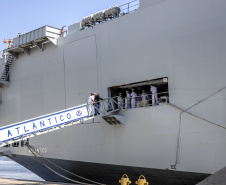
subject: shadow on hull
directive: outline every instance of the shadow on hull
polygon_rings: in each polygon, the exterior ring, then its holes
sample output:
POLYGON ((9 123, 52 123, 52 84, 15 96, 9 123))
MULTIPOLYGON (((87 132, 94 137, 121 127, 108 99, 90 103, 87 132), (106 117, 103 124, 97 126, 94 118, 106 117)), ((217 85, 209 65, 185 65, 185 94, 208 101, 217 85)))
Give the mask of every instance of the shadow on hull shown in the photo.
MULTIPOLYGON (((167 170, 145 168, 126 166, 114 165, 93 163, 72 161, 66 160, 53 159, 49 159, 50 161, 71 172, 93 181, 110 185, 114 185, 118 184, 123 174, 127 174, 132 182, 133 184, 138 179, 140 175, 144 175, 148 182, 153 185, 194 185, 198 183, 210 175, 208 174, 196 173, 188 172, 184 172, 172 170, 167 170)), ((11 159, 22 165, 45 180, 50 181, 66 182, 71 183, 71 182, 57 175, 48 169, 38 160, 34 157, 14 155, 11 159)), ((57 172, 71 179, 82 182, 87 183, 91 183, 80 179, 57 168, 43 159, 42 159, 49 167, 53 169, 57 172)))

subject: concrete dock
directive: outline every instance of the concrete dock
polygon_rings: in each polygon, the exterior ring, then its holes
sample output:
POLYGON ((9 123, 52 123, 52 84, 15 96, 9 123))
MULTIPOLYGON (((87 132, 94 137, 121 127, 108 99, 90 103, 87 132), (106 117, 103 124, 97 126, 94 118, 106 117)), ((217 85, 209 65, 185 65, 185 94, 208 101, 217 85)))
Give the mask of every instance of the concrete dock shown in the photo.
POLYGON ((226 167, 223 168, 215 173, 216 174, 213 174, 208 177, 201 182, 196 185, 225 185, 226 183, 226 167))
POLYGON ((0 185, 43 185, 41 184, 45 185, 43 184, 59 185, 73 185, 70 183, 62 183, 56 182, 40 181, 36 181, 24 180, 12 179, 0 178, 0 185))

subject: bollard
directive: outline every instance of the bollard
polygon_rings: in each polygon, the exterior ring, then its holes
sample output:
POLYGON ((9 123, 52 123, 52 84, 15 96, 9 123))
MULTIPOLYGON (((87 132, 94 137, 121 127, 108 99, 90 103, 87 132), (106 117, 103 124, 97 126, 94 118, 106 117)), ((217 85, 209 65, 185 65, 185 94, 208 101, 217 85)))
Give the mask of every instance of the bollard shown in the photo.
POLYGON ((145 177, 142 175, 141 175, 138 180, 138 181, 135 182, 135 184, 140 185, 149 185, 148 181, 147 183, 145 177), (140 178, 143 177, 143 179, 140 178))
POLYGON ((131 180, 130 182, 129 179, 127 175, 125 174, 124 174, 121 179, 120 181, 119 179, 119 183, 121 183, 121 185, 127 185, 131 184, 131 180))

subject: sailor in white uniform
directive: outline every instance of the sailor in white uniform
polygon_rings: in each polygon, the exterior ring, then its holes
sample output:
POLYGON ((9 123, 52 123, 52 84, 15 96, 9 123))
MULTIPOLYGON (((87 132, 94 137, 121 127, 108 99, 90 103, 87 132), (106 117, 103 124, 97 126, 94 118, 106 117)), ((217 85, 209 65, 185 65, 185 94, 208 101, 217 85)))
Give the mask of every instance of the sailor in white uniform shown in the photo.
POLYGON ((158 101, 157 92, 157 88, 155 86, 151 85, 150 91, 152 95, 152 106, 154 106, 159 103, 158 101))
POLYGON ((143 106, 146 106, 148 98, 146 92, 145 94, 145 90, 142 90, 141 99, 142 97, 142 102, 143 106))
POLYGON ((90 116, 93 112, 92 113, 93 107, 92 109, 93 105, 92 107, 93 100, 92 102, 93 93, 92 92, 88 99, 88 111, 90 116))
POLYGON ((126 91, 125 105, 125 109, 129 109, 130 107, 130 96, 129 91, 126 91))
POLYGON ((95 96, 96 93, 92 93, 92 102, 94 102, 95 96))
POLYGON ((136 89, 132 89, 132 91, 130 95, 131 97, 131 108, 135 108, 136 99, 137 95, 134 91, 136 89))
POLYGON ((119 96, 117 98, 118 103, 118 107, 119 109, 122 108, 122 93, 119 93, 119 96))
MULTIPOLYGON (((95 99, 96 93, 93 93, 92 98, 93 105, 95 103, 95 99)), ((96 107, 92 106, 93 108, 92 112, 93 110, 93 114, 95 114, 95 108, 96 107)))

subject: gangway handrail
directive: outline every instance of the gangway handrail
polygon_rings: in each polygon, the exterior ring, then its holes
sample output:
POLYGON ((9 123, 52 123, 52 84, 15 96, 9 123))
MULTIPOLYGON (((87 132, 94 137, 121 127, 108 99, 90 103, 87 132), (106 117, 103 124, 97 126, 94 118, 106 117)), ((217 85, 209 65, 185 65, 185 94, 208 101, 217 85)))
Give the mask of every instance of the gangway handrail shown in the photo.
POLYGON ((4 127, 0 127, 0 147, 11 144, 12 143, 23 140, 46 133, 62 128, 76 124, 81 123, 90 119, 93 119, 94 117, 93 113, 89 113, 87 108, 87 104, 83 104, 78 106, 52 113, 27 120, 20 122, 3 126, 4 127))
POLYGON ((30 119, 29 119, 19 122, 7 125, 0 127, 0 129, 15 125, 15 124, 19 124, 33 120, 40 119, 40 118, 50 116, 54 114, 61 113, 61 112, 70 110, 74 108, 79 108, 79 107, 87 105, 88 104, 80 104, 82 105, 72 107, 67 109, 65 109, 52 113, 47 114, 40 116, 30 119))
MULTIPOLYGON (((129 98, 129 102, 126 103, 127 98, 122 98, 122 104, 119 104, 117 100, 117 98, 120 96, 115 96, 113 97, 109 97, 102 100, 96 102, 92 104, 93 109, 96 109, 104 115, 108 114, 121 110, 130 109, 131 107, 131 97, 129 98), (98 107, 94 104, 98 103, 101 105, 98 107), (129 104, 129 107, 125 105, 128 104, 129 104)), ((168 103, 169 101, 168 91, 164 92, 155 93, 158 95, 162 95, 161 97, 157 98, 159 102, 159 105, 168 103)), ((137 106, 134 108, 152 106, 153 104, 148 101, 152 99, 151 97, 155 94, 149 93, 151 94, 146 94, 146 97, 149 97, 145 100, 149 102, 144 104, 146 105, 141 106, 137 106)), ((143 102, 142 97, 143 96, 137 96, 136 99, 136 102, 143 102), (142 100, 138 101, 137 99, 139 98, 142 100)))
POLYGON ((115 97, 109 97, 101 100, 94 103, 92 103, 93 108, 96 109, 104 115, 123 109, 124 108, 119 107, 121 108, 117 108, 118 106, 118 102, 114 99, 117 99, 117 96, 113 96, 115 97), (96 104, 100 104, 100 107, 97 107, 96 104))
MULTIPOLYGON (((109 97, 93 103, 89 104, 84 104, 45 115, 19 122, 7 125, 0 127, 0 147, 16 142, 20 141, 43 134, 69 126, 76 124, 79 124, 91 119, 94 119, 95 109, 100 112, 104 115, 115 112, 120 110, 124 110, 125 103, 121 105, 115 100, 118 96, 113 97, 109 97), (99 103, 100 107, 96 105, 99 103)), ((160 94, 165 94, 169 92, 161 92, 160 94)), ((168 98, 166 98, 165 101, 168 102, 168 98)), ((147 94, 148 96, 153 94, 147 94)), ((123 98, 124 101, 127 98, 123 98)), ((137 96, 140 97, 142 96, 137 96)))
MULTIPOLYGON (((131 108, 131 97, 129 98, 122 98, 121 104, 119 103, 117 99, 120 96, 115 96, 113 97, 109 97, 99 101, 92 103, 92 111, 96 111, 94 109, 101 113, 105 116, 108 114, 110 114, 120 110, 124 111, 131 108), (95 105, 99 103, 100 104, 99 106, 95 105), (129 101, 127 102, 125 101, 129 99, 129 101)), ((137 105, 133 108, 138 108, 150 106, 153 106, 152 102, 151 104, 150 102, 152 95, 155 95, 151 93, 150 94, 146 94, 147 99, 145 100, 149 103, 147 103, 142 100, 142 96, 138 96, 136 97, 136 103, 138 103, 140 102, 141 104, 139 105, 137 105), (137 99, 140 98, 140 101, 138 101, 137 99), (143 105, 141 105, 142 104, 142 101, 143 103, 143 105)), ((159 102, 158 105, 165 104, 167 104, 169 101, 168 91, 164 92, 155 93, 158 95, 162 95, 161 97, 157 98, 159 102)))
POLYGON ((82 123, 86 121, 94 118, 94 110, 96 109, 102 112, 103 116, 110 112, 118 111, 119 109, 113 107, 118 103, 113 99, 117 97, 112 97, 110 98, 106 98, 98 102, 93 103, 89 104, 84 104, 70 108, 37 117, 23 121, 7 125, 0 127, 0 147, 16 142, 20 141, 43 134, 69 126, 82 123), (98 103, 102 104, 101 108, 96 107, 94 103, 98 103))

